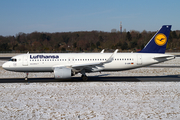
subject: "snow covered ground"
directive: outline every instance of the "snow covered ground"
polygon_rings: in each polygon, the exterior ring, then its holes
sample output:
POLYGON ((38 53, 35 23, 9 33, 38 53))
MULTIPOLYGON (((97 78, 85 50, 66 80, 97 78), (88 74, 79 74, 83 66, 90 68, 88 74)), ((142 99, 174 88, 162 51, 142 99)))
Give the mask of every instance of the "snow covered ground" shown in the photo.
MULTIPOLYGON (((35 120, 38 119, 53 119, 51 120, 59 119, 78 120, 78 119, 85 120, 83 119, 98 120, 110 120, 114 119, 119 120, 132 120, 136 119, 153 120, 157 119, 170 120, 176 120, 180 119, 180 82, 51 82, 47 83, 32 83, 28 84, 22 83, 0 83, 0 113, 1 119, 22 119, 20 120, 29 119, 35 120)), ((147 67, 132 70, 117 72, 106 72, 101 74, 108 74, 102 77, 115 76, 151 76, 174 75, 180 75, 180 68, 151 68, 147 67)), ((22 78, 26 75, 23 73, 19 73, 6 71, 0 68, 0 78, 22 78)), ((30 73, 29 76, 33 78, 38 77, 53 77, 53 73, 30 73)), ((180 65, 180 58, 177 58, 174 60, 159 64, 160 65, 180 65)), ((94 76, 101 75, 100 73, 91 73, 87 76, 94 76)), ((2 65, 4 61, 0 61, 0 65, 2 65)))

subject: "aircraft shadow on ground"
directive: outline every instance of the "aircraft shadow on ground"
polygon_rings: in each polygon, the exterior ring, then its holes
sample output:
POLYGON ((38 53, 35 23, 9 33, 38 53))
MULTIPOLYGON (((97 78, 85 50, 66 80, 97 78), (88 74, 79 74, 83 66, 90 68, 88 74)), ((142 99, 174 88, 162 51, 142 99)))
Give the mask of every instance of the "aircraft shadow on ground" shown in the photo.
POLYGON ((95 76, 89 76, 87 81, 84 81, 80 78, 82 77, 74 77, 70 79, 63 79, 61 80, 62 79, 46 78, 29 78, 28 81, 25 81, 24 78, 2 78, 0 79, 0 83, 32 83, 45 82, 43 83, 48 82, 180 82, 180 76, 178 75, 169 75, 167 76, 122 76, 124 77, 120 76, 103 77, 95 76))

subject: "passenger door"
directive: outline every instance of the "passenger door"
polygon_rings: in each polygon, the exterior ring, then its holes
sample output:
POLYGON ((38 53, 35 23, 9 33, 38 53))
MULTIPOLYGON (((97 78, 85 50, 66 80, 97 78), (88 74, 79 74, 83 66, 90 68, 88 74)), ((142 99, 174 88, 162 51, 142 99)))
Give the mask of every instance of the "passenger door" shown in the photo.
POLYGON ((24 66, 28 66, 28 55, 24 55, 22 61, 22 65, 24 66))
POLYGON ((142 55, 137 55, 137 65, 142 65, 142 55))

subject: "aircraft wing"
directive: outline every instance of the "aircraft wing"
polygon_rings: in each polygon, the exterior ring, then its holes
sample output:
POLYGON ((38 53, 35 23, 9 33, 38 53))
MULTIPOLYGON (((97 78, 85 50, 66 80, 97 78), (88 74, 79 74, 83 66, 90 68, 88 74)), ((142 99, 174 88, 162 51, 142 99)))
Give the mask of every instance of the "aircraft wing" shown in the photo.
POLYGON ((89 63, 81 64, 77 64, 70 66, 73 68, 83 67, 87 66, 91 66, 102 65, 102 62, 97 62, 95 63, 89 63))
POLYGON ((89 68, 87 69, 101 65, 99 66, 102 66, 104 64, 112 62, 116 53, 118 52, 118 50, 117 48, 114 52, 106 61, 102 62, 96 62, 88 63, 80 64, 66 65, 59 65, 53 66, 53 68, 60 67, 62 67, 71 68, 75 70, 78 69, 82 69, 89 68))
POLYGON ((118 50, 117 48, 114 52, 106 61, 102 62, 86 63, 84 64, 75 64, 70 67, 74 68, 79 67, 92 66, 101 65, 112 62, 116 53, 118 52, 118 50))

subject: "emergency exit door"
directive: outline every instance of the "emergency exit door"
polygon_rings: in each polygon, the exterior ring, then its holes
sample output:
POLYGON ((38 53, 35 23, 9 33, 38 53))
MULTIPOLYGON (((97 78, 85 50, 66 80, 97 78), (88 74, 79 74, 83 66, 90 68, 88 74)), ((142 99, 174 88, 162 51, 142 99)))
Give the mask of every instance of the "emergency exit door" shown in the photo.
POLYGON ((142 55, 137 55, 137 65, 142 65, 142 55))

